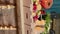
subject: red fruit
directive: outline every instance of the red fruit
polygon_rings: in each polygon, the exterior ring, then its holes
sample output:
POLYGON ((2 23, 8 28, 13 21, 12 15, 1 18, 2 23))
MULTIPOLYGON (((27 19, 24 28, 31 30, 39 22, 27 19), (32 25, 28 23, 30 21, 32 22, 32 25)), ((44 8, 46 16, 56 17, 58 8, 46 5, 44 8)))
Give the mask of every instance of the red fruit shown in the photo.
POLYGON ((43 10, 41 10, 41 14, 43 14, 44 16, 45 12, 44 10, 43 10))
POLYGON ((39 18, 38 17, 37 15, 33 17, 34 22, 35 21, 39 18))
POLYGON ((37 6, 34 2, 33 6, 33 10, 36 11, 37 7, 37 6))
POLYGON ((48 9, 52 6, 53 2, 53 0, 41 0, 41 4, 43 8, 48 9))

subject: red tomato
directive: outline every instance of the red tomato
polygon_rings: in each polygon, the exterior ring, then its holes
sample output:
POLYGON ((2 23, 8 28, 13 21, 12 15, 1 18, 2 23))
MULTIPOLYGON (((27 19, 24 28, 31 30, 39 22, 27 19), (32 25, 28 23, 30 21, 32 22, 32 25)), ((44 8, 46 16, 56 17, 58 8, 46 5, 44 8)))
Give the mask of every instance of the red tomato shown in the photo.
POLYGON ((53 2, 53 0, 41 0, 41 4, 43 8, 48 9, 52 6, 53 2))

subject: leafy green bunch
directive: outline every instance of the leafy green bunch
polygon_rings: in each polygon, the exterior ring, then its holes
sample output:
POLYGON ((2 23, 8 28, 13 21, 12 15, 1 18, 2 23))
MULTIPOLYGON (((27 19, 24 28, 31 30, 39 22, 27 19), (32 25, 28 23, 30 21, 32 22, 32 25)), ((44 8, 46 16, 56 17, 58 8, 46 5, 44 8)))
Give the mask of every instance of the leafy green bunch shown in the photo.
POLYGON ((51 22, 50 13, 47 12, 46 15, 46 19, 45 17, 46 21, 45 26, 45 31, 41 33, 44 34, 49 34, 50 24, 51 22))

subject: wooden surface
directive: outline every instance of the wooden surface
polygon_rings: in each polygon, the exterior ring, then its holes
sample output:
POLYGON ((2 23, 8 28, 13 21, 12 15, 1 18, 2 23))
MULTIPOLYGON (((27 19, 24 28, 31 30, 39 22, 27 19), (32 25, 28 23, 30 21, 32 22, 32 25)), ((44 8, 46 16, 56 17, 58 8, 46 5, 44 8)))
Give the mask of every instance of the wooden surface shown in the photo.
MULTIPOLYGON (((16 27, 16 26, 15 17, 15 8, 10 8, 13 6, 8 7, 8 5, 4 5, 4 3, 1 3, 0 6, 0 34, 17 34, 16 30, 17 32, 17 29, 15 27, 15 30, 10 28, 10 27, 11 26, 16 27), (8 29, 4 27, 8 27, 10 29, 8 29), (1 6, 1 4, 2 4, 2 5, 1 6), (2 27, 2 28, 1 29, 1 27, 2 27)), ((13 4, 14 3, 13 0, 12 0, 9 2, 13 4)), ((0 2, 6 2, 4 0, 0 0, 0 2)))

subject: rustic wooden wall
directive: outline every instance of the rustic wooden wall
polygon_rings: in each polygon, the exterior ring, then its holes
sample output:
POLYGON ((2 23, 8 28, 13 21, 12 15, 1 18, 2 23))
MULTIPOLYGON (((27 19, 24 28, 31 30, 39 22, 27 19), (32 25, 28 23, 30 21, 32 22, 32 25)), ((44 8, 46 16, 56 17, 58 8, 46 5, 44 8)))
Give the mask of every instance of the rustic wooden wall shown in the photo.
POLYGON ((24 16, 24 20, 25 24, 24 22, 25 26, 25 34, 31 34, 31 22, 32 24, 31 16, 31 12, 30 8, 31 0, 23 0, 23 4, 24 16))
MULTIPOLYGON (((10 30, 10 26, 14 26, 15 27, 16 26, 15 17, 15 8, 11 8, 11 6, 10 6, 10 10, 7 5, 9 5, 8 2, 7 4, 5 0, 0 0, 0 2, 3 2, 1 3, 0 4, 0 34, 16 34, 16 30, 10 30), (7 30, 5 30, 5 25, 7 28, 7 25, 9 29, 7 30), (1 25, 3 28, 4 29, 1 29, 1 25), (6 7, 6 8, 5 9, 5 7, 6 7)), ((10 3, 10 5, 12 5, 14 4, 14 1, 11 0, 10 3), (11 3, 11 1, 12 1, 12 2, 11 3)), ((8 1, 9 0, 7 0, 7 1, 8 1)))
MULTIPOLYGON (((19 34, 23 34, 20 32, 22 32, 21 27, 21 18, 20 9, 21 11, 20 6, 20 0, 16 0, 16 4, 13 3, 15 2, 13 0, 9 0, 11 1, 7 0, 8 1, 11 2, 9 3, 7 2, 7 5, 8 4, 13 5, 13 4, 16 5, 14 9, 3 9, 1 7, 0 11, 0 17, 1 15, 0 20, 0 24, 5 25, 3 26, 7 25, 6 26, 12 25, 13 26, 17 26, 17 30, 0 30, 0 33, 3 34, 17 34, 15 33, 19 34), (16 9, 15 10, 15 8, 16 8, 16 9), (2 12, 1 10, 2 9, 2 12)), ((24 23, 25 27, 24 25, 25 29, 25 34, 31 34, 31 22, 32 22, 30 17, 31 15, 30 7, 31 1, 32 0, 23 0, 23 5, 24 17, 24 23)), ((4 5, 6 4, 5 2, 6 2, 5 0, 4 1, 2 0, 0 2, 3 2, 4 2, 4 4, 2 3, 0 3, 4 5)))

